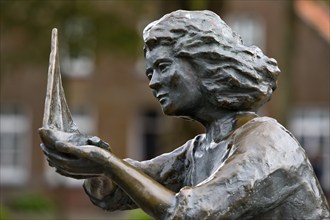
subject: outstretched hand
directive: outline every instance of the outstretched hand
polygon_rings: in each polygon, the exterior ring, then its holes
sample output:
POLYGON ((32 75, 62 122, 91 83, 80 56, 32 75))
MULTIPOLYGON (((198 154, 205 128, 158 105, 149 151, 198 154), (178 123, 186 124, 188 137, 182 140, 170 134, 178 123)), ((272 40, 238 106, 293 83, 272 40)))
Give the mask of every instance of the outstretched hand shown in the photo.
POLYGON ((68 133, 49 129, 41 128, 39 132, 42 142, 41 147, 45 155, 50 166, 55 167, 57 172, 61 175, 77 179, 82 179, 100 176, 104 175, 104 163, 106 162, 106 158, 110 156, 110 146, 97 137, 92 137, 77 133, 68 133), (89 144, 91 144, 97 145, 95 146, 89 144))
POLYGON ((97 147, 93 145, 77 146, 67 142, 62 142, 58 141, 57 143, 56 141, 55 147, 58 151, 77 157, 77 158, 86 159, 92 162, 94 162, 101 165, 107 164, 110 159, 111 159, 112 155, 109 151, 107 151, 104 149, 97 147))

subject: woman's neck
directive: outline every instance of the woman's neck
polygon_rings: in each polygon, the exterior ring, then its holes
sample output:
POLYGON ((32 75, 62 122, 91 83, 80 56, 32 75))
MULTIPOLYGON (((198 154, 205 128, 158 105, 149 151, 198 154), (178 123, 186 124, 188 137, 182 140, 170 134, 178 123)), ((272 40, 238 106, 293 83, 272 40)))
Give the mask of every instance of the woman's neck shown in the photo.
POLYGON ((209 143, 213 142, 218 143, 229 135, 235 130, 250 120, 258 116, 256 113, 248 111, 241 111, 237 112, 232 112, 224 114, 219 114, 221 115, 213 120, 208 121, 204 121, 203 125, 205 126, 206 130, 206 142, 209 143))

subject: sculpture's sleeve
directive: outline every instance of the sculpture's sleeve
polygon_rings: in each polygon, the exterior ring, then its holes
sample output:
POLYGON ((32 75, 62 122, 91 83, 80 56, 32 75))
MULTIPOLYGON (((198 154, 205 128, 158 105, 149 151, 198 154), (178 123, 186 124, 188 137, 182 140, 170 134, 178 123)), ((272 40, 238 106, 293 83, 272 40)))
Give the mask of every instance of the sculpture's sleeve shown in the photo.
MULTIPOLYGON (((140 162, 127 158, 125 161, 148 175, 152 178, 166 187, 176 192, 181 188, 184 181, 185 175, 184 170, 185 172, 184 166, 187 166, 187 162, 186 158, 187 152, 186 152, 189 147, 191 141, 187 141, 189 142, 170 153, 163 154, 153 159, 140 162)), ((85 180, 84 185, 85 192, 90 198, 93 204, 109 211, 120 210, 124 210, 137 208, 136 204, 130 198, 121 188, 116 185, 107 177, 98 177, 85 180)))
POLYGON ((183 187, 175 196, 176 202, 167 219, 238 219, 243 216, 246 218, 255 216, 268 210, 279 204, 301 186, 301 180, 298 174, 310 175, 312 169, 305 156, 304 152, 294 138, 280 125, 275 120, 269 119, 265 121, 259 121, 245 124, 230 137, 232 144, 233 153, 217 171, 206 180, 195 186, 189 187, 183 187))

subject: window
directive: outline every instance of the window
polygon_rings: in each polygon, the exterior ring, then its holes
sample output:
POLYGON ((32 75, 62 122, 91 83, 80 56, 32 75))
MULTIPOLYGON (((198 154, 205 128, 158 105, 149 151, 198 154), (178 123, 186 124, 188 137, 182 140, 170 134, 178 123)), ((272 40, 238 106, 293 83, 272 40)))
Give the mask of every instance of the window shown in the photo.
POLYGON ((138 160, 143 160, 150 159, 158 155, 160 150, 161 151, 160 147, 159 138, 164 132, 163 126, 160 126, 161 122, 161 117, 158 111, 153 109, 146 109, 139 112, 138 116, 132 121, 131 128, 129 132, 128 151, 128 157, 138 160))
POLYGON ((245 45, 249 46, 254 45, 258 47, 263 51, 265 50, 266 42, 266 36, 265 25, 262 19, 254 15, 239 15, 235 14, 228 17, 227 21, 226 21, 231 28, 237 33, 240 35, 245 45))
MULTIPOLYGON (((94 112, 89 109, 84 108, 80 108, 75 111, 74 110, 72 116, 74 121, 82 133, 92 135, 95 133, 96 129, 96 122, 94 114, 93 115, 94 112)), ((72 187, 81 186, 83 182, 83 180, 78 180, 70 178, 65 177, 55 172, 55 168, 49 167, 45 159, 46 168, 45 173, 46 180, 50 186, 64 185, 72 187)))
POLYGON ((290 120, 289 127, 292 132, 305 150, 314 168, 316 174, 325 192, 330 192, 330 173, 329 169, 330 165, 330 125, 329 108, 302 108, 294 111, 290 120))
POLYGON ((60 39, 60 45, 63 50, 60 57, 61 59, 61 69, 64 75, 74 78, 85 78, 91 75, 95 68, 95 53, 94 55, 95 47, 95 40, 93 26, 91 22, 87 19, 83 17, 77 17, 70 19, 65 23, 64 28, 63 40, 60 39))
POLYGON ((13 108, 1 109, 0 122, 0 178, 0 184, 9 184, 20 185, 24 184, 27 180, 29 176, 28 164, 30 157, 30 148, 31 144, 30 139, 30 121, 28 116, 20 108, 14 107, 13 108))

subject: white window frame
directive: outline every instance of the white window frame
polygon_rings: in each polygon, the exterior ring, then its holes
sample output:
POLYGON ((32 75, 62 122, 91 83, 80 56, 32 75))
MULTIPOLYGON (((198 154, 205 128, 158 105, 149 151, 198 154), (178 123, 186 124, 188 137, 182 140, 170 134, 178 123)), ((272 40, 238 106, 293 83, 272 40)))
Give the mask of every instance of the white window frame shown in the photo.
MULTIPOLYGON (((6 165, 2 164, 0 168, 0 185, 21 185, 25 184, 28 180, 30 171, 31 151, 31 120, 29 115, 22 113, 1 113, 0 118, 0 132, 2 135, 9 134, 13 134, 19 136, 19 141, 16 147, 17 147, 16 152, 10 154, 16 154, 16 157, 18 157, 19 164, 10 164, 6 165)), ((0 149, 2 159, 7 156, 5 152, 4 146, 1 146, 0 149)), ((2 139, 0 143, 5 144, 2 139)))

